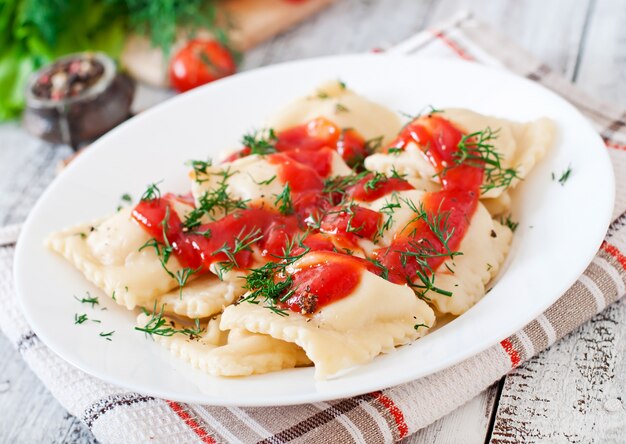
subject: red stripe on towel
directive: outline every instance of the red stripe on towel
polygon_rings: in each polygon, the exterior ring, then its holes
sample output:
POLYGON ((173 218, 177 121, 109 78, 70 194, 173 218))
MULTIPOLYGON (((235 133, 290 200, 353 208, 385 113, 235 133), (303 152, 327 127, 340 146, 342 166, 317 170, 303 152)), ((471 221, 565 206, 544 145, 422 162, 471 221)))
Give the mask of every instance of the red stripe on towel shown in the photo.
POLYGON ((510 359, 511 364, 513 368, 518 366, 520 363, 521 359, 518 353, 514 348, 513 345, 509 339, 505 339, 500 343, 504 350, 508 355, 510 359))
POLYGON ((449 38, 441 31, 431 30, 431 32, 435 37, 439 39, 444 43, 458 55, 462 58, 471 61, 475 59, 471 56, 464 50, 455 42, 449 38))
POLYGON ((179 403, 172 401, 166 400, 166 402, 169 406, 191 429, 201 440, 203 442, 209 444, 215 444, 216 442, 202 426, 194 419, 191 416, 179 403))
POLYGON ((372 392, 371 395, 384 406, 386 407, 393 417, 397 427, 399 434, 399 439, 404 438, 408 433, 408 427, 405 421, 403 412, 400 410, 392 399, 386 396, 382 392, 378 391, 376 392, 372 392))
POLYGON ((601 246, 601 249, 605 251, 615 258, 622 266, 626 271, 626 256, 623 255, 618 248, 612 245, 605 241, 604 240, 601 246))

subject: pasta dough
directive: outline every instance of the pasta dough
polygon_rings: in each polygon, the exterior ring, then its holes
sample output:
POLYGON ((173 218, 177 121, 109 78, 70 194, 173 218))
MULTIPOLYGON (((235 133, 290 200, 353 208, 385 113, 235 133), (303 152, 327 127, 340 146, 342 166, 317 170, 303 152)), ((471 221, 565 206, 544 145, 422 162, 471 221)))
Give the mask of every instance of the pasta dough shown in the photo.
MULTIPOLYGON (((364 270, 361 281, 352 294, 323 308, 309 318, 297 313, 291 313, 287 316, 280 316, 260 305, 244 303, 227 307, 222 316, 220 328, 225 329, 241 328, 253 333, 265 334, 284 341, 295 343, 303 349, 316 368, 315 378, 325 379, 351 367, 369 362, 378 354, 391 352, 394 347, 408 343, 424 335, 435 322, 434 312, 426 303, 417 298, 408 286, 394 284, 364 270), (416 325, 427 325, 423 327, 414 328, 416 325)), ((298 269, 298 261, 293 268, 298 269)))
MULTIPOLYGON (((500 156, 500 162, 503 169, 512 168, 516 170, 518 178, 512 180, 510 187, 515 187, 522 179, 526 177, 532 168, 552 144, 554 138, 555 128, 553 123, 550 119, 542 118, 526 123, 520 123, 481 114, 465 109, 447 109, 438 114, 454 123, 461 130, 468 134, 484 131, 488 128, 497 133, 495 138, 489 141, 493 148, 500 156)), ((438 182, 436 171, 425 155, 414 142, 410 142, 403 151, 389 154, 378 153, 370 156, 365 160, 366 168, 388 174, 394 169, 400 173, 415 177, 438 182)), ((497 198, 507 190, 503 187, 496 187, 482 193, 481 198, 497 198)))
MULTIPOLYGON (((298 366, 310 365, 311 361, 306 356, 302 349, 291 343, 275 339, 269 336, 250 333, 240 329, 225 331, 219 330, 220 315, 213 319, 209 320, 204 331, 198 337, 190 338, 184 335, 176 334, 169 336, 154 336, 156 342, 168 349, 174 355, 188 362, 194 367, 215 376, 245 376, 270 372, 298 366)), ((149 321, 151 317, 143 313, 138 316, 137 325, 143 328, 149 321)), ((183 328, 180 323, 171 318, 164 317, 169 325, 176 329, 183 328)))
POLYGON ((401 127, 400 121, 397 115, 386 107, 370 101, 348 89, 339 82, 333 81, 320 86, 314 94, 298 99, 283 109, 275 116, 269 120, 268 127, 273 128, 278 131, 302 124, 318 117, 324 117, 333 122, 343 129, 349 128, 354 129, 366 139, 375 139, 382 136, 382 143, 387 143, 395 136, 401 127))
MULTIPOLYGON (((123 209, 104 221, 82 225, 50 235, 45 242, 48 247, 63 256, 79 270, 83 273, 86 278, 114 299, 119 304, 131 310, 137 306, 152 306, 156 297, 178 287, 178 282, 165 271, 153 248, 139 249, 152 238, 132 219, 130 209, 123 209)), ((170 257, 167 267, 173 274, 182 269, 176 257, 170 257)))

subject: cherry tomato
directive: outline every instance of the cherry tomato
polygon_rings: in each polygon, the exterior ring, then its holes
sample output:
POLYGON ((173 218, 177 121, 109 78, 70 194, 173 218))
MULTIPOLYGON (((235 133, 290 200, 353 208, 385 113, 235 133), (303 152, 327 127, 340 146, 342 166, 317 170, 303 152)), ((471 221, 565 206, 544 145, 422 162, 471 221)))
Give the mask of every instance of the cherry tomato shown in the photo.
POLYGON ((172 58, 169 68, 170 85, 179 92, 183 92, 232 74, 236 72, 236 64, 231 53, 225 46, 214 40, 195 39, 190 41, 172 58))

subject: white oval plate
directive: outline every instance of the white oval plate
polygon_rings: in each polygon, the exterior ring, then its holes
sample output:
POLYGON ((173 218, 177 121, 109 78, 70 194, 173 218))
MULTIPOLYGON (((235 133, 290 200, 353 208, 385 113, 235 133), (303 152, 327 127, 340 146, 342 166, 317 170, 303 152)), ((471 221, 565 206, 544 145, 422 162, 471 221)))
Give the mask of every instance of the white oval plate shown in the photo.
POLYGON ((594 256, 605 234, 613 208, 614 178, 604 144, 586 120, 563 99, 536 84, 511 74, 466 62, 383 55, 354 55, 299 61, 243 73, 177 97, 138 116, 103 137, 77 159, 49 187, 30 214, 17 245, 14 274, 24 314, 38 337, 61 357, 82 370, 104 380, 143 393, 174 400, 219 405, 271 406, 319 401, 361 394, 413 380, 453 365, 493 345, 533 320, 573 284, 594 256), (546 115, 558 124, 557 144, 517 190, 513 217, 520 222, 507 263, 492 291, 467 313, 417 342, 385 355, 334 380, 315 383, 312 368, 293 369, 265 375, 230 379, 207 376, 176 359, 141 333, 133 330, 135 314, 115 305, 60 257, 44 249, 41 242, 48 233, 114 212, 122 194, 129 191, 136 199, 150 182, 165 179, 160 189, 187 192, 185 160, 218 155, 221 151, 238 146, 241 135, 292 100, 313 90, 321 81, 340 78, 358 92, 395 110, 413 113, 431 104, 437 107, 463 107, 516 120, 527 120, 546 115), (73 296, 83 296, 86 291, 99 296, 106 311, 79 304, 73 296), (86 313, 102 322, 74 325, 74 313, 86 313), (558 176, 571 165, 572 177, 562 186, 551 178, 552 171, 558 176), (110 343, 98 334, 115 330, 110 343))

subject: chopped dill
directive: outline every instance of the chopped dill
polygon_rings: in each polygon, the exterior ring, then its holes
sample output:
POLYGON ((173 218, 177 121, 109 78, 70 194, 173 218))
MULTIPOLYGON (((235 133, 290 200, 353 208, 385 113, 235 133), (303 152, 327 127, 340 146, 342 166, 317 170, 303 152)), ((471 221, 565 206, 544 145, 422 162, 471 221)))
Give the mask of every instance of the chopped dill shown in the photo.
POLYGON ((241 142, 244 146, 250 148, 250 154, 265 155, 277 152, 276 145, 278 139, 274 130, 272 128, 262 131, 253 131, 244 135, 241 142))

